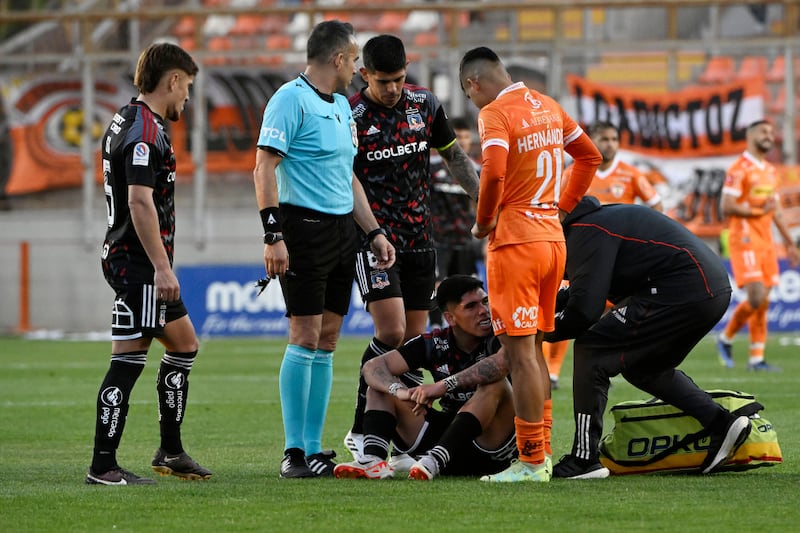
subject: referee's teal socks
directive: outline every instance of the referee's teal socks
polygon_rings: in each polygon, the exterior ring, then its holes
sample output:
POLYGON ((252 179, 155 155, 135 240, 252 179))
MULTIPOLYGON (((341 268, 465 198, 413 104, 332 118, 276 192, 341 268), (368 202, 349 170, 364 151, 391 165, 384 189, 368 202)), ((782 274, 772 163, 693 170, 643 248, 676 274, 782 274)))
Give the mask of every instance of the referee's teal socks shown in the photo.
POLYGON ((331 392, 333 373, 333 352, 317 349, 311 368, 311 379, 304 431, 304 450, 308 456, 322 451, 321 440, 331 392))
POLYGON ((279 382, 281 405, 285 437, 285 449, 296 448, 305 450, 304 434, 312 379, 312 365, 316 355, 316 350, 310 350, 299 345, 287 344, 279 372, 279 382))

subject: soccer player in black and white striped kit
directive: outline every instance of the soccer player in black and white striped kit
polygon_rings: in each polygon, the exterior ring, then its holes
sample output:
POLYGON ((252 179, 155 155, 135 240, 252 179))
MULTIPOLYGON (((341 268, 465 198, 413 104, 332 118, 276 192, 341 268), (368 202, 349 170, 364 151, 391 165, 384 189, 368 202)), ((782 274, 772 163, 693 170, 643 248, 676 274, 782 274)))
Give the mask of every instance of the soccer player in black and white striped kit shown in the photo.
POLYGON ((165 127, 165 120, 177 121, 182 113, 198 68, 191 56, 179 47, 168 43, 150 45, 139 57, 134 80, 140 94, 115 114, 102 140, 102 160, 107 208, 107 232, 102 251, 102 268, 106 280, 116 294, 112 312, 112 333, 111 362, 98 394, 93 458, 85 482, 89 484, 112 485, 153 484, 153 480, 141 477, 119 466, 116 455, 127 417, 131 392, 145 365, 148 350, 155 337, 165 348, 158 374, 157 387, 161 441, 151 465, 155 472, 187 479, 209 479, 213 473, 196 462, 183 450, 180 428, 184 417, 188 392, 188 376, 198 350, 198 342, 194 328, 181 298, 181 289, 172 267, 175 227, 175 187, 176 163, 173 148, 165 127))

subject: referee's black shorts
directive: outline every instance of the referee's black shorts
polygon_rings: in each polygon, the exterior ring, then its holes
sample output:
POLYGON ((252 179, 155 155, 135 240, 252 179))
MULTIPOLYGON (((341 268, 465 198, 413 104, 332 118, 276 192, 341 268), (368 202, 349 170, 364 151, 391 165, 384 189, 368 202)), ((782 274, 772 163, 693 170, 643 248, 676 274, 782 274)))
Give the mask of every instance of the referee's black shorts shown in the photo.
POLYGON ((282 203, 280 209, 282 230, 289 257, 289 271, 280 280, 286 304, 287 316, 305 316, 322 314, 326 310, 345 316, 349 309, 355 269, 354 256, 357 246, 357 239, 355 223, 351 213, 344 215, 333 215, 282 203))

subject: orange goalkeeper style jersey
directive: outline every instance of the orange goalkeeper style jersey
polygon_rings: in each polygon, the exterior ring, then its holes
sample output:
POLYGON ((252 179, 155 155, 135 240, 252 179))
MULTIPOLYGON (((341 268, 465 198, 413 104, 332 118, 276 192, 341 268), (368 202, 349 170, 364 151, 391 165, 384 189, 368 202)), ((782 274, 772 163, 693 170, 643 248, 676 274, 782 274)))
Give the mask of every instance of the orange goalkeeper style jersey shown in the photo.
MULTIPOLYGON (((563 231, 559 219, 558 203, 561 194, 565 146, 584 135, 583 131, 573 119, 567 115, 556 101, 517 82, 502 90, 495 99, 479 111, 478 124, 483 159, 480 190, 476 219, 481 225, 489 225, 497 215, 499 221, 489 237, 490 250, 506 244, 540 241, 564 241, 563 231)), ((599 156, 592 144, 589 158, 599 156)), ((580 195, 570 199, 570 210, 580 195)), ((582 156, 569 151, 574 158, 582 156)))
MULTIPOLYGON (((776 190, 778 183, 778 177, 775 167, 767 161, 760 161, 746 150, 733 164, 728 170, 726 175, 722 193, 734 196, 738 204, 747 205, 754 208, 761 208, 769 198, 773 197, 778 201, 776 190)), ((738 244, 773 244, 772 233, 773 211, 761 216, 755 217, 744 217, 730 216, 728 224, 729 228, 729 242, 732 247, 738 244)))
MULTIPOLYGON (((615 158, 610 167, 606 171, 597 170, 586 195, 595 196, 603 204, 617 203, 634 204, 638 197, 645 204, 651 207, 661 202, 661 197, 645 176, 634 166, 615 158)), ((571 174, 572 168, 571 166, 566 169, 563 179, 566 182, 571 174)))

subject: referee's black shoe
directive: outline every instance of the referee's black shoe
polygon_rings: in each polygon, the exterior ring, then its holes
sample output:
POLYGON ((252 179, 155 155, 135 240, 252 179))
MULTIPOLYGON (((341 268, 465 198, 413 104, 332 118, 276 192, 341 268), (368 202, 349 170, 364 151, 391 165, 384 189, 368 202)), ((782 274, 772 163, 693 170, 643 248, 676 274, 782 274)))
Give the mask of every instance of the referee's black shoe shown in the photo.
POLYGON ((735 453, 748 437, 751 429, 751 423, 748 417, 744 416, 738 416, 730 419, 722 432, 716 433, 712 433, 709 447, 706 458, 701 466, 701 474, 710 474, 717 470, 727 462, 735 453))
POLYGON ((332 450, 321 450, 323 451, 307 456, 306 458, 307 464, 314 474, 319 477, 329 477, 334 475, 333 472, 336 464, 333 460, 336 456, 336 452, 332 450))
POLYGON ((315 473, 309 467, 303 450, 299 448, 290 448, 285 450, 285 454, 280 467, 280 478, 303 478, 316 477, 315 473))

